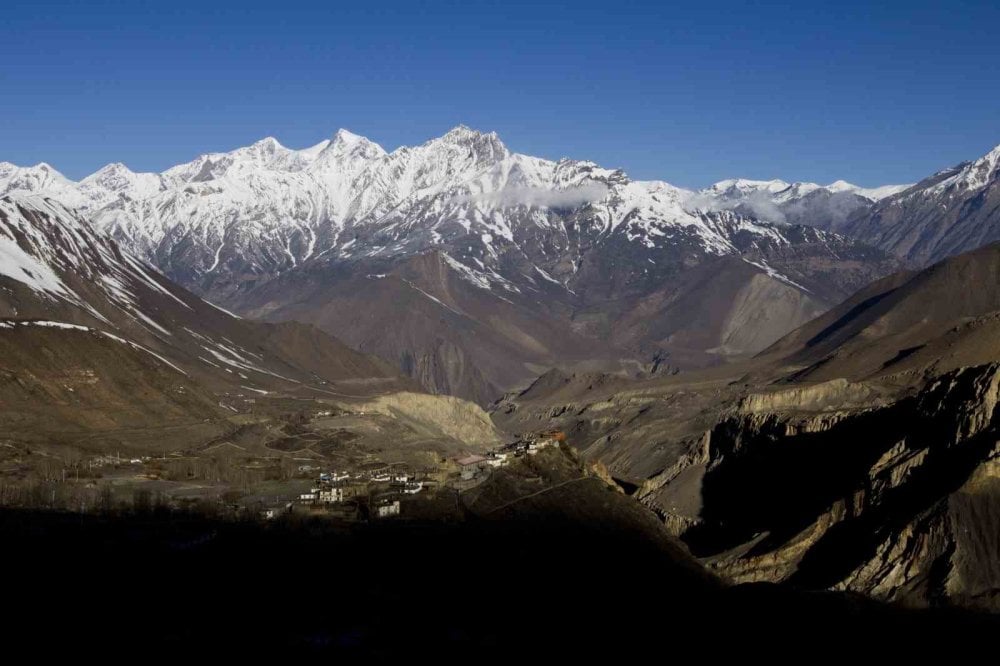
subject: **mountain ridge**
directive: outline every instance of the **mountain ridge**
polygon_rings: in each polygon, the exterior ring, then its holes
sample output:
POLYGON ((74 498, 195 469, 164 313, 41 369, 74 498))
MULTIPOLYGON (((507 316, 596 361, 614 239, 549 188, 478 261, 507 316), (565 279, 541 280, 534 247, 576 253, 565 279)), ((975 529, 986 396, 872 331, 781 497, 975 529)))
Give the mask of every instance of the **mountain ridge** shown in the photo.
MULTIPOLYGON (((281 218, 282 224, 270 224, 266 233, 285 232, 282 256, 269 258, 279 267, 294 266, 320 252, 342 252, 344 243, 335 242, 349 220, 390 215, 414 196, 423 198, 446 189, 457 190, 443 203, 489 204, 472 208, 473 216, 520 204, 542 207, 588 203, 616 194, 629 208, 603 221, 607 230, 614 230, 630 210, 652 205, 658 218, 678 226, 698 229, 707 251, 724 252, 725 242, 697 223, 698 206, 686 203, 715 189, 723 183, 695 192, 658 181, 632 181, 620 170, 600 168, 592 162, 566 159, 546 160, 510 152, 494 132, 483 133, 461 125, 416 147, 403 146, 389 153, 370 140, 341 129, 330 139, 300 150, 285 148, 272 136, 229 152, 207 153, 158 173, 137 173, 115 162, 74 183, 49 167, 11 167, 17 174, 0 171, 0 192, 50 192, 66 204, 83 210, 97 225, 149 260, 163 259, 163 244, 169 244, 171 235, 199 234, 203 247, 192 267, 204 276, 227 262, 226 231, 218 218, 251 212, 281 218), (165 220, 136 203, 143 199, 161 197, 155 207, 177 207, 179 198, 166 193, 179 190, 190 195, 215 197, 216 209, 195 208, 188 214, 207 218, 200 223, 165 220), (249 199, 262 194, 261 188, 279 190, 266 193, 278 200, 243 208, 249 199), (283 183, 265 182, 257 171, 283 172, 290 180, 283 183), (28 178, 24 175, 41 168, 49 176, 28 178), (361 173, 370 162, 385 161, 385 165, 361 173), (228 188, 234 190, 228 198, 219 196, 228 188)), ((810 191, 831 189, 809 183, 772 183, 810 191)), ((500 239, 510 230, 499 224, 490 235, 500 239)), ((721 181, 748 184, 756 181, 721 181)))
POLYGON ((80 419, 80 405, 88 404, 104 425, 115 422, 118 407, 123 418, 143 420, 140 405, 158 405, 179 417, 185 412, 170 406, 183 403, 194 414, 218 416, 218 395, 370 396, 416 388, 388 364, 360 353, 311 326, 294 322, 271 324, 241 319, 179 287, 90 227, 86 221, 58 203, 41 197, 0 197, 0 333, 5 351, 2 369, 5 417, 15 419, 10 429, 44 430, 61 422, 51 411, 53 403, 61 406, 55 411, 72 421, 80 419))
MULTIPOLYGON (((331 333, 407 369, 433 391, 469 396, 483 404, 554 365, 592 361, 604 368, 640 367, 673 353, 672 367, 707 364, 758 351, 794 326, 838 302, 864 281, 895 270, 893 259, 834 234, 781 223, 766 223, 741 210, 699 208, 693 193, 660 181, 633 181, 622 171, 579 160, 546 160, 511 152, 496 135, 460 126, 420 145, 389 152, 347 130, 302 151, 287 149, 271 137, 228 153, 209 153, 159 174, 134 174, 114 164, 76 187, 65 183, 53 196, 80 210, 101 230, 184 286, 232 310, 270 319, 295 318, 318 323, 331 333), (764 275, 748 292, 732 279, 716 304, 702 308, 714 327, 706 337, 684 330, 684 315, 670 304, 682 295, 670 285, 680 281, 695 288, 697 281, 681 277, 711 264, 742 278, 764 275), (366 328, 357 316, 377 302, 391 313, 412 312, 425 334, 386 335, 385 329, 366 328), (756 322, 762 334, 747 335, 750 320, 736 312, 771 289, 783 306, 762 310, 756 322), (403 277, 392 300, 366 276, 392 275, 397 268, 403 277), (473 348, 488 339, 499 357, 487 358, 473 348), (443 262, 433 268, 419 259, 431 253, 443 262), (491 307, 508 313, 502 322, 491 316, 491 307), (453 299, 460 282, 465 307, 453 299), (741 256, 743 264, 719 260, 741 256)), ((390 321, 375 312, 368 321, 390 321)))
POLYGON ((936 173, 904 191, 879 202, 868 210, 860 210, 854 213, 843 228, 843 232, 878 246, 920 266, 927 266, 947 257, 969 251, 1000 239, 1000 144, 982 157, 936 173))

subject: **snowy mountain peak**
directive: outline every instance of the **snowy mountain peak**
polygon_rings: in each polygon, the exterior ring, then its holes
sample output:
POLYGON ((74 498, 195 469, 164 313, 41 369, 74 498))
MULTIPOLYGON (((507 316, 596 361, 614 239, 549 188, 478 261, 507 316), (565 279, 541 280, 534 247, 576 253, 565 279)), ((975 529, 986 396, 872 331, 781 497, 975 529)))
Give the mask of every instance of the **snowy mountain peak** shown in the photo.
POLYGON ((81 187, 98 186, 114 191, 120 191, 130 186, 134 181, 135 173, 130 170, 127 166, 120 162, 114 162, 103 167, 96 172, 85 178, 80 182, 81 187))
POLYGON ((832 192, 855 191, 860 189, 859 187, 844 180, 838 180, 824 187, 832 192))
POLYGON ((368 139, 359 135, 355 134, 348 130, 340 127, 336 132, 332 141, 332 145, 347 146, 353 146, 360 142, 367 142, 368 139))
POLYGON ((846 232, 864 241, 902 256, 916 265, 929 265, 950 256, 1000 240, 1000 218, 997 214, 1000 209, 1000 145, 981 157, 938 172, 901 192, 887 197, 856 218, 845 228, 846 232))
POLYGON ((258 152, 262 152, 272 154, 284 148, 276 138, 268 136, 256 142, 250 147, 258 152))
POLYGON ((896 185, 889 185, 872 188, 866 188, 858 186, 843 180, 838 180, 821 188, 834 193, 848 193, 863 197, 874 202, 898 193, 912 186, 912 184, 896 185))
POLYGON ((978 160, 976 160, 972 163, 989 163, 995 166, 1000 164, 1000 145, 996 145, 994 148, 978 160))
POLYGON ((81 181, 81 184, 88 182, 106 182, 109 178, 124 177, 128 177, 136 174, 124 164, 120 162, 115 162, 106 165, 81 181))
POLYGON ((465 125, 458 125, 438 139, 434 139, 425 145, 440 143, 468 147, 476 151, 481 155, 487 155, 497 160, 507 157, 511 154, 495 132, 486 133, 470 128, 465 125))
POLYGON ((50 195, 58 198, 68 205, 77 205, 79 198, 79 193, 74 183, 44 161, 33 166, 27 167, 21 167, 8 163, 0 164, 0 196, 10 193, 34 193, 44 191, 50 195))
MULTIPOLYGON (((632 182, 623 171, 580 160, 548 160, 510 152, 495 132, 483 132, 461 125, 416 147, 401 147, 389 153, 368 139, 341 128, 329 139, 302 150, 288 149, 271 136, 229 152, 208 153, 159 174, 137 174, 116 162, 80 182, 57 182, 49 172, 34 170, 35 177, 25 179, 22 168, 0 177, 0 195, 12 190, 44 193, 87 215, 97 229, 108 233, 135 255, 173 267, 184 284, 227 298, 249 274, 265 280, 322 257, 325 262, 415 255, 433 248, 452 247, 454 258, 480 270, 500 270, 501 257, 510 251, 535 256, 540 234, 564 249, 575 243, 622 243, 646 253, 681 244, 715 255, 733 253, 732 229, 720 227, 715 211, 734 210, 736 215, 777 222, 796 221, 777 204, 794 203, 821 187, 812 184, 734 179, 694 194, 660 181, 632 182)), ((768 236, 772 229, 741 222, 740 235, 768 236)), ((551 246, 535 258, 544 263, 551 246)), ((849 211, 837 209, 838 220, 849 211)))
MULTIPOLYGON (((464 124, 459 124, 451 129, 443 135, 442 139, 453 140, 461 140, 465 138, 486 136, 486 134, 480 131, 475 130, 464 124)), ((490 133, 495 136, 495 133, 490 133)))
POLYGON ((27 172, 34 172, 48 175, 65 181, 69 180, 60 172, 46 162, 39 162, 38 164, 24 169, 27 172))
POLYGON ((840 179, 826 186, 808 182, 799 182, 791 183, 778 179, 767 181, 759 181, 744 179, 731 179, 718 182, 699 193, 702 197, 714 198, 719 202, 729 203, 753 198, 755 204, 764 201, 776 204, 791 203, 812 195, 853 195, 874 202, 908 189, 911 185, 889 185, 873 188, 864 188, 840 179))
POLYGON ((106 165, 95 173, 134 173, 123 162, 114 162, 106 165))
POLYGON ((120 197, 133 199, 140 198, 149 198, 166 189, 169 185, 160 174, 134 172, 121 162, 116 162, 107 165, 79 182, 78 187, 90 200, 82 205, 77 202, 76 206, 91 209, 111 204, 120 197))
POLYGON ((325 151, 339 155, 352 154, 371 159, 376 159, 385 155, 385 151, 382 147, 365 137, 353 133, 348 130, 341 128, 336 133, 330 142, 325 151))
POLYGON ((111 240, 93 231, 87 222, 54 200, 35 195, 11 195, 0 198, 0 276, 23 286, 45 300, 64 303, 81 310, 94 320, 109 323, 108 318, 90 304, 87 292, 102 291, 108 300, 134 320, 140 319, 156 329, 158 325, 149 317, 138 312, 135 294, 128 284, 140 281, 176 299, 150 276, 153 271, 132 258, 121 253, 111 240))
POLYGON ((728 179, 715 183, 707 189, 711 191, 722 192, 734 191, 743 192, 753 192, 764 191, 772 193, 776 193, 788 189, 791 185, 783 180, 777 179, 770 180, 732 179, 728 179))
POLYGON ((293 168, 300 165, 300 157, 297 151, 285 147, 275 138, 269 136, 257 141, 248 147, 238 149, 227 155, 232 157, 236 161, 249 160, 257 164, 270 168, 293 168))
MULTIPOLYGON (((979 159, 959 165, 951 170, 952 174, 931 187, 913 193, 934 196, 948 190, 968 192, 981 189, 995 182, 1000 176, 1000 144, 979 159)), ((948 169, 940 173, 949 173, 948 169)))
POLYGON ((992 178, 996 176, 1000 165, 1000 146, 997 146, 991 151, 979 159, 973 162, 963 170, 964 174, 964 182, 971 188, 981 187, 989 182, 992 178))

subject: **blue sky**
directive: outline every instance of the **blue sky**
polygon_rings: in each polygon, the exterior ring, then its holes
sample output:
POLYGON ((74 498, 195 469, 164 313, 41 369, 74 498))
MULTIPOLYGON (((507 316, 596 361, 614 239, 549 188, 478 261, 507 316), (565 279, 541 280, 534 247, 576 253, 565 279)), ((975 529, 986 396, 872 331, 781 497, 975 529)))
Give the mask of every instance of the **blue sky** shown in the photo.
POLYGON ((733 176, 828 182, 841 178, 866 186, 915 180, 941 168, 983 154, 1000 142, 1000 2, 770 3, 736 2, 496 2, 254 2, 122 1, 58 2, 7 0, 0 26, 0 159, 28 165, 44 160, 76 179, 114 160, 138 170, 160 170, 211 150, 228 150, 271 134, 290 147, 310 146, 344 126, 389 148, 425 141, 459 123, 498 132, 511 149, 541 156, 583 158, 624 169, 636 178, 661 178, 683 186, 700 186, 733 176))

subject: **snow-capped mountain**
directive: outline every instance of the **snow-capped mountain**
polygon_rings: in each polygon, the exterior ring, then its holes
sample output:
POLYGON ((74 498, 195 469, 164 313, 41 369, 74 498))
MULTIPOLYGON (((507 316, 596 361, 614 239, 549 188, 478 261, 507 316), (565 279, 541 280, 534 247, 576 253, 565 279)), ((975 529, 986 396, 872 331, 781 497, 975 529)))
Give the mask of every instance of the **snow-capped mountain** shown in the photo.
POLYGON ((764 181, 741 179, 731 179, 718 182, 709 187, 699 191, 700 194, 713 196, 725 199, 735 199, 760 194, 766 195, 777 204, 796 200, 820 190, 824 190, 830 193, 851 193, 872 201, 877 201, 906 189, 911 185, 890 185, 873 188, 865 188, 840 180, 825 186, 808 182, 789 183, 779 179, 764 181))
MULTIPOLYGON (((357 347, 394 360, 429 387, 485 401, 543 368, 568 360, 650 358, 667 352, 691 364, 753 351, 842 298, 863 282, 897 267, 883 255, 833 235, 766 221, 755 211, 732 203, 733 192, 753 189, 747 180, 698 194, 660 181, 634 181, 621 171, 578 160, 547 160, 511 152, 497 136, 460 126, 421 145, 388 151, 343 129, 331 139, 302 150, 289 149, 270 138, 231 152, 207 154, 158 174, 137 174, 116 163, 75 184, 51 172, 29 178, 20 171, 0 181, 0 192, 40 192, 75 208, 129 251, 156 266, 175 281, 224 306, 252 316, 312 320, 357 347), (697 293, 714 272, 733 276, 698 324, 674 307, 682 288, 697 293), (748 308, 747 297, 759 304, 770 298, 786 305, 756 308, 754 321, 740 319, 731 308, 748 308), (391 322, 407 320, 406 310, 416 317, 413 324, 396 331, 391 322), (711 333, 690 335, 697 325, 711 333), (761 334, 745 334, 750 325, 761 334)), ((794 204, 820 191, 832 197, 861 195, 814 189, 793 200, 786 187, 774 182, 763 189, 794 204)))
POLYGON ((880 201, 870 209, 858 211, 843 228, 846 232, 905 258, 921 266, 1000 240, 1000 145, 982 157, 937 173, 904 191, 880 201))
POLYGON ((8 162, 0 162, 0 195, 7 194, 29 194, 43 192, 70 207, 88 207, 88 202, 79 185, 64 176, 45 162, 29 167, 21 167, 8 162))
POLYGON ((709 210, 727 209, 751 215, 762 220, 806 224, 848 235, 892 253, 915 265, 926 265, 1000 239, 1000 145, 980 158, 939 172, 915 184, 865 189, 840 181, 824 186, 808 183, 788 183, 779 180, 767 181, 732 180, 723 181, 696 193, 690 201, 709 210))
POLYGON ((807 182, 788 183, 782 180, 759 181, 742 179, 733 179, 721 181, 692 195, 689 204, 712 210, 725 209, 738 211, 765 221, 781 223, 802 224, 839 232, 853 213, 870 208, 874 203, 907 189, 910 185, 891 185, 874 188, 865 188, 840 180, 825 186, 807 182))
POLYGON ((355 352, 317 329, 300 324, 272 325, 241 319, 193 295, 130 254, 62 204, 39 196, 7 195, 0 198, 0 375, 6 378, 0 390, 8 414, 54 403, 63 405, 74 420, 91 409, 106 422, 130 418, 154 404, 180 416, 189 408, 197 415, 217 411, 218 393, 266 394, 273 391, 314 396, 338 391, 338 383, 347 382, 353 392, 407 385, 389 365, 355 352))
POLYGON ((849 190, 780 182, 726 181, 696 194, 661 182, 633 182, 622 172, 575 160, 551 161, 513 153, 495 136, 461 126, 420 146, 400 148, 390 153, 366 139, 341 129, 333 138, 301 151, 285 148, 271 137, 232 152, 207 154, 158 174, 136 174, 121 164, 112 164, 75 184, 44 164, 23 170, 7 164, 0 168, 0 192, 41 192, 85 213, 95 226, 188 287, 225 302, 243 288, 271 278, 319 255, 346 260, 362 257, 410 255, 462 238, 474 243, 456 257, 472 270, 488 275, 497 269, 496 259, 511 248, 537 258, 536 267, 569 280, 573 267, 551 265, 552 252, 573 252, 571 245, 602 243, 619 236, 648 249, 669 245, 682 237, 712 256, 733 253, 732 242, 701 212, 735 207, 734 199, 767 192, 775 203, 796 202, 818 190, 835 194, 849 190), (539 235, 559 247, 538 247, 539 235))

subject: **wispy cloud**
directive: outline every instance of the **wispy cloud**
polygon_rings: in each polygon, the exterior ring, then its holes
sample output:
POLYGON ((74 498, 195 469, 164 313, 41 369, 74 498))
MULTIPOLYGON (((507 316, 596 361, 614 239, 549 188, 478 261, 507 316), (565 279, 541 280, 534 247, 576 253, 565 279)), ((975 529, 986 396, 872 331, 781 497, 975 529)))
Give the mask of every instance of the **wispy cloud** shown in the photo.
MULTIPOLYGON (((849 216, 864 205, 854 193, 848 192, 838 192, 831 195, 824 205, 823 212, 833 225, 834 229, 847 220, 849 216)), ((815 215, 818 211, 810 209, 802 200, 790 203, 786 209, 786 215, 795 219, 810 215, 815 215)))
POLYGON ((749 215, 763 221, 775 223, 804 222, 808 224, 810 218, 820 218, 833 224, 834 228, 845 221, 850 215, 863 205, 858 196, 851 192, 834 192, 823 198, 803 198, 784 203, 779 207, 766 192, 752 192, 733 199, 721 199, 707 194, 693 193, 682 203, 689 210, 697 209, 707 211, 730 210, 749 215))
POLYGON ((609 189, 606 184, 598 182, 591 182, 577 186, 558 189, 531 187, 508 187, 495 192, 459 195, 452 198, 452 202, 485 204, 497 208, 520 206, 555 208, 573 208, 602 199, 607 196, 609 189))
POLYGON ((770 198, 767 194, 760 192, 753 192, 736 199, 722 200, 706 194, 694 193, 684 201, 684 207, 690 210, 697 209, 706 211, 735 210, 749 211, 752 216, 764 221, 786 223, 786 216, 770 198))

